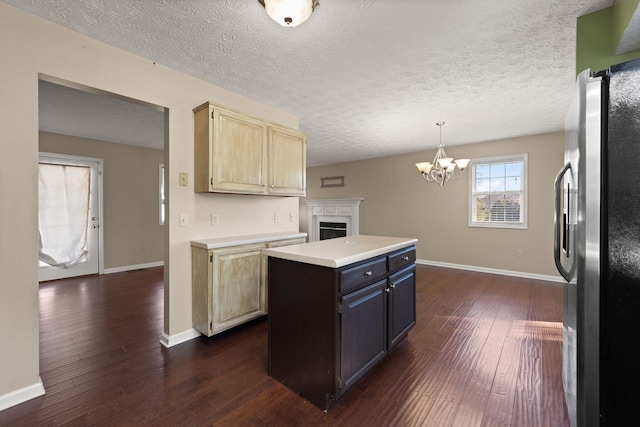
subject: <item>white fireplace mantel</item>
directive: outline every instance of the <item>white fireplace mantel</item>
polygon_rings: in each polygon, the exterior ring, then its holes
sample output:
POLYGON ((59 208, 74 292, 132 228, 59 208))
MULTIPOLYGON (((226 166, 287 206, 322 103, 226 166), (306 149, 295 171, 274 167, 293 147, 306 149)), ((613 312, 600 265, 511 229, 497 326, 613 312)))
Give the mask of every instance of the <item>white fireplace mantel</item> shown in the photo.
POLYGON ((327 199, 305 200, 305 202, 308 206, 308 211, 309 241, 316 241, 320 239, 320 233, 319 229, 321 221, 345 222, 347 225, 347 236, 359 234, 359 207, 364 198, 351 198, 347 199, 327 199))

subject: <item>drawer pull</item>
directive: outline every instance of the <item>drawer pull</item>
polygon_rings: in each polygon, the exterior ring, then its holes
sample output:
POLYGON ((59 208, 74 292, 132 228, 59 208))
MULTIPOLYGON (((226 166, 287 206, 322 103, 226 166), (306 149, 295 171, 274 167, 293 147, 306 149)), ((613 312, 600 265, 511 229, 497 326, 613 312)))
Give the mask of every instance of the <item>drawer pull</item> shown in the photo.
POLYGON ((372 276, 372 271, 370 270, 365 272, 364 271, 364 276, 372 276))
POLYGON ((407 256, 403 256, 402 259, 404 261, 409 261, 409 257, 407 256))

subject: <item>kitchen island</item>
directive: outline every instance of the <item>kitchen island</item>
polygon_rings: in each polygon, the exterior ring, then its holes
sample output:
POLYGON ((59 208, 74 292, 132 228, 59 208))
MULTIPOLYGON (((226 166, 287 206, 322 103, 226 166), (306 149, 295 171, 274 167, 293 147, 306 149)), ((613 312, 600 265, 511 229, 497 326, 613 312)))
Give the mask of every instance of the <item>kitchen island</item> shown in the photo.
POLYGON ((263 250, 263 254, 268 256, 269 320, 269 375, 276 379, 321 409, 328 410, 336 404, 350 388, 385 357, 408 333, 415 324, 415 239, 359 235, 263 250))

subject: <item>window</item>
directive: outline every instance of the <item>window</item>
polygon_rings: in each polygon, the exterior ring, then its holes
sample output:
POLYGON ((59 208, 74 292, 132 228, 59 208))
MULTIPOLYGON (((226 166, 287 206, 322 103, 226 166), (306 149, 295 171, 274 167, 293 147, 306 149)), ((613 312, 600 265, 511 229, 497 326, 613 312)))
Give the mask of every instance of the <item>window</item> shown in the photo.
POLYGON ((493 158, 477 159, 473 160, 471 164, 470 182, 469 221, 469 226, 486 227, 515 228, 527 228, 526 206, 527 202, 527 154, 493 158))
POLYGON ((159 225, 164 225, 165 221, 165 196, 164 173, 164 164, 159 164, 159 225))

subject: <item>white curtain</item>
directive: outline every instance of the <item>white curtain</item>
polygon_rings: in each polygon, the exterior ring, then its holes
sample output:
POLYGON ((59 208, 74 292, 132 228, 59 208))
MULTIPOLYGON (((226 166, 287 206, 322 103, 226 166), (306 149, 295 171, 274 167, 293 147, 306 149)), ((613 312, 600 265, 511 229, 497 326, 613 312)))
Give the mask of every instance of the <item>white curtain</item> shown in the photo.
POLYGON ((90 167, 58 165, 39 163, 39 235, 40 239, 39 254, 40 260, 50 265, 61 268, 69 268, 82 261, 87 253, 87 235, 89 220, 90 176, 90 167))

